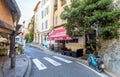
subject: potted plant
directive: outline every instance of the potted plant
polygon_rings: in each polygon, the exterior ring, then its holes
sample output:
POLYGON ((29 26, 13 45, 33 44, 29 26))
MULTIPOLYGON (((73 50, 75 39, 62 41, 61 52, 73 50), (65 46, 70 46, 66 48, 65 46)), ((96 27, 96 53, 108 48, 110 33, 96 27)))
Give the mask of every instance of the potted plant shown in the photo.
POLYGON ((22 46, 24 46, 22 44, 18 44, 18 46, 17 51, 18 49, 18 54, 23 54, 24 52, 24 50, 22 46))

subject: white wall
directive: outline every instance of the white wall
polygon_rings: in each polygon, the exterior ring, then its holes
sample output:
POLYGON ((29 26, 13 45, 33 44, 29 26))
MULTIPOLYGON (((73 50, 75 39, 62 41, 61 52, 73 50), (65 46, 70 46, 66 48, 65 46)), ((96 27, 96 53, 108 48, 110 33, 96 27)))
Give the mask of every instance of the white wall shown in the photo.
MULTIPOLYGON (((38 7, 37 11, 35 13, 35 22, 36 28, 36 32, 39 32, 41 34, 42 33, 46 31, 50 30, 50 27, 53 26, 53 0, 46 0, 46 3, 43 5, 44 0, 41 0, 41 2, 39 6, 38 7), (45 13, 45 9, 48 7, 49 7, 49 11, 48 9, 49 13, 42 18, 42 14, 41 16, 43 10, 45 13), (48 22, 48 27, 46 28, 45 29, 46 19, 48 22), (44 23, 44 29, 42 29, 42 23, 44 23)), ((39 40, 40 38, 39 42, 41 43, 42 38, 46 37, 43 35, 42 36, 40 35, 40 36, 39 40)))
POLYGON ((53 14, 52 9, 53 5, 52 7, 52 0, 46 0, 46 2, 43 6, 42 4, 44 0, 42 0, 41 4, 39 8, 40 13, 39 11, 40 18, 39 16, 40 20, 40 30, 41 32, 46 31, 50 29, 50 27, 51 25, 52 27, 51 22, 53 18, 50 16, 53 14), (47 15, 42 18, 41 17, 41 13, 43 10, 44 12, 47 7, 49 7, 49 11, 48 15, 47 15), (48 28, 46 29, 45 27, 45 23, 47 19, 48 21, 48 28), (44 29, 42 31, 42 23, 44 23, 44 29))

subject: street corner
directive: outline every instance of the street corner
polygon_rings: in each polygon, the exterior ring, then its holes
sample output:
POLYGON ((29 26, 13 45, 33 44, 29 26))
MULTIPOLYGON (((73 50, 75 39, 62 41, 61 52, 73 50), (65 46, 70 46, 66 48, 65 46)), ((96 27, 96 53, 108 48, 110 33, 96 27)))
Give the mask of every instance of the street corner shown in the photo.
POLYGON ((24 72, 24 77, 29 77, 31 70, 31 57, 26 55, 26 57, 28 61, 28 65, 25 73, 24 72))
POLYGON ((3 67, 3 71, 1 73, 3 72, 3 76, 0 75, 0 77, 13 77, 14 75, 14 70, 16 69, 10 69, 10 58, 6 56, 2 58, 6 59, 4 61, 3 67))
POLYGON ((25 75, 29 65, 29 59, 25 56, 27 55, 23 54, 21 55, 16 57, 16 64, 15 73, 15 77, 23 77, 25 75))

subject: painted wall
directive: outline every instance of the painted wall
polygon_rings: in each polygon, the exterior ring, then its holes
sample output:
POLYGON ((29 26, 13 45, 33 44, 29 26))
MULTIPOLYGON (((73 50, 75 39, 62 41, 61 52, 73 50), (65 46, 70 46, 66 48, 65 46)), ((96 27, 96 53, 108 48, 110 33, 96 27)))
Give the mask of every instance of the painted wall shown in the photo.
POLYGON ((53 25, 53 1, 51 0, 41 0, 40 4, 38 6, 36 11, 35 12, 35 23, 36 29, 36 33, 39 33, 39 43, 41 43, 46 36, 47 34, 46 35, 47 31, 49 31, 53 25), (44 15, 43 15, 43 19, 42 16, 42 10, 44 13, 43 14, 46 14, 45 13, 46 8, 48 8, 48 14, 44 15), (47 21, 47 25, 48 23, 47 28, 45 27, 46 23, 46 19, 47 21), (42 24, 44 23, 44 25, 42 28, 42 24))
POLYGON ((62 5, 61 4, 61 0, 58 0, 57 5, 57 9, 54 13, 54 26, 58 26, 65 23, 67 21, 63 21, 60 17, 61 14, 64 9, 64 7, 69 5, 71 3, 70 0, 65 0, 67 1, 66 4, 62 5), (57 15, 57 24, 55 24, 55 18, 57 15))
POLYGON ((40 29, 39 27, 40 32, 43 32, 49 30, 53 25, 52 26, 53 22, 53 11, 52 7, 53 9, 53 4, 52 0, 42 0, 38 10, 40 11, 38 11, 39 15, 39 19, 37 20, 41 20, 39 22, 40 29), (42 19, 42 15, 41 15, 43 10, 44 14, 45 14, 45 10, 48 6, 48 14, 47 15, 43 15, 44 17, 42 19), (47 19, 48 21, 48 26, 49 27, 45 28, 45 23, 47 19), (44 23, 44 28, 42 30, 42 23, 44 23), (46 1, 45 3, 43 2, 46 1))
POLYGON ((66 47, 69 49, 70 49, 74 52, 75 52, 79 49, 84 49, 85 47, 85 43, 84 39, 85 39, 83 35, 82 37, 78 37, 78 42, 76 43, 66 43, 66 47))

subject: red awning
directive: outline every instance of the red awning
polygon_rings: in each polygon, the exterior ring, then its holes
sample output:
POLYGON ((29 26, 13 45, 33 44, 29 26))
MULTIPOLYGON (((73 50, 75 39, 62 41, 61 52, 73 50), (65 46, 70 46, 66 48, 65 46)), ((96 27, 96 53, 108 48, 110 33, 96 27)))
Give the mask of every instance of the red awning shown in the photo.
POLYGON ((56 30, 51 33, 50 34, 48 37, 48 39, 53 40, 72 40, 72 38, 66 35, 66 30, 64 29, 58 29, 60 30, 56 30))

